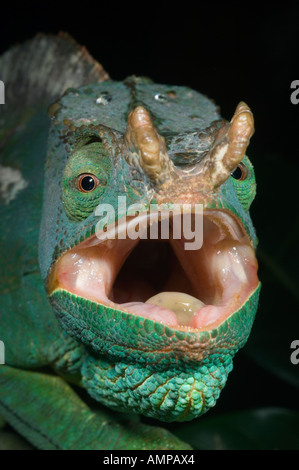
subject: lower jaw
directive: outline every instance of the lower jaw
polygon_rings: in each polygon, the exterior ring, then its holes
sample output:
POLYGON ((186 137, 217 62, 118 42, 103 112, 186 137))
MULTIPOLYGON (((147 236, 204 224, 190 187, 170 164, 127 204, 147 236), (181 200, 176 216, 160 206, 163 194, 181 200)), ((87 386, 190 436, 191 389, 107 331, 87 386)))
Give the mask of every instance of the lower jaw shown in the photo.
MULTIPOLYGON (((82 299, 88 300, 102 311, 117 312, 130 317, 136 317, 142 320, 147 320, 164 326, 172 330, 191 332, 197 333, 212 330, 216 328, 232 315, 241 309, 252 293, 246 286, 231 298, 217 305, 207 305, 196 311, 192 315, 191 319, 186 320, 187 324, 183 322, 179 323, 179 315, 172 311, 157 307, 155 304, 139 302, 134 302, 119 304, 112 302, 108 298, 103 296, 100 302, 96 301, 91 295, 89 299, 85 294, 82 299)), ((171 292, 170 294, 175 295, 180 293, 171 292)))
POLYGON ((50 301, 63 329, 71 336, 81 344, 87 346, 93 354, 110 357, 113 362, 139 363, 154 370, 158 370, 179 365, 184 369, 187 365, 193 367, 198 367, 202 360, 208 356, 221 353, 234 355, 246 342, 251 330, 258 304, 260 288, 260 283, 255 290, 241 307, 218 325, 207 330, 194 330, 188 327, 178 329, 150 319, 116 310, 111 307, 95 303, 60 289, 55 290, 50 297, 50 301))
POLYGON ((242 307, 215 329, 195 332, 172 329, 166 325, 100 305, 58 289, 51 296, 51 301, 64 330, 82 344, 88 346, 88 354, 84 355, 82 370, 82 384, 92 398, 113 409, 120 411, 137 413, 166 422, 191 420, 201 415, 214 406, 232 368, 233 355, 247 342, 254 319, 258 303, 260 284, 242 307))

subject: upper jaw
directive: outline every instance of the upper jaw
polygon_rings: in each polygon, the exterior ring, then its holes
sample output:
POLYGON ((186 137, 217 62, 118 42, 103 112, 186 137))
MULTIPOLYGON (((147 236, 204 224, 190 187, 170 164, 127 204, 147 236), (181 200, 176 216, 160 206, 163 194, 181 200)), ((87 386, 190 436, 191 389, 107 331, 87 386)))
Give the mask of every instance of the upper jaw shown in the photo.
MULTIPOLYGON (((168 214, 160 214, 153 224, 149 213, 127 218, 118 224, 116 232, 107 231, 108 239, 102 240, 93 235, 63 254, 52 267, 47 286, 50 296, 59 289, 108 307, 164 324, 175 330, 198 331, 210 330, 217 327, 242 306, 258 286, 257 263, 254 250, 242 224, 234 214, 225 210, 214 209, 203 211, 202 228, 203 242, 201 247, 196 249, 186 249, 186 239, 182 236, 179 240, 174 237, 174 218, 168 214), (168 220, 170 228, 168 241, 148 240, 150 229, 155 224, 161 227, 161 220, 168 220), (128 227, 133 223, 140 228, 141 238, 132 239, 128 237, 128 227), (155 253, 161 258, 154 262, 153 257, 155 253), (170 265, 168 272, 164 265, 170 265)), ((195 221, 194 212, 191 220, 195 221)))

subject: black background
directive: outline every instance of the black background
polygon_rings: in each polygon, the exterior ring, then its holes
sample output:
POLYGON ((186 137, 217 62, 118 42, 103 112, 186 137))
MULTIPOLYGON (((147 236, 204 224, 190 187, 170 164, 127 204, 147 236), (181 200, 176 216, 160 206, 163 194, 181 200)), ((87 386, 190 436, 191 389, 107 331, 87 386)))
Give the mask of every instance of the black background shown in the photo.
MULTIPOLYGON (((298 186, 298 159, 299 105, 293 105, 290 100, 292 80, 299 79, 298 66, 299 32, 299 2, 267 4, 261 2, 257 7, 247 1, 218 5, 211 2, 188 3, 181 0, 168 4, 146 2, 106 3, 102 2, 74 4, 47 4, 1 5, 0 54, 10 46, 33 36, 38 32, 50 32, 67 31, 101 63, 113 79, 120 80, 132 74, 151 77, 156 82, 189 86, 214 99, 220 107, 224 118, 230 119, 238 102, 243 99, 254 112, 256 132, 251 141, 248 154, 255 165, 258 185, 258 195, 252 207, 252 214, 260 241, 266 248, 269 244, 275 252, 276 223, 269 214, 269 204, 275 204, 278 213, 283 212, 286 232, 297 218, 299 201, 296 196, 298 186), (287 195, 288 188, 294 188, 287 195)), ((235 359, 235 367, 216 407, 217 411, 267 406, 279 406, 299 410, 298 389, 284 382, 252 360, 251 356, 241 353, 235 359)), ((290 341, 299 337, 299 312, 298 321, 290 326, 290 341)), ((289 344, 285 343, 285 361, 289 361, 289 344)), ((294 246, 293 256, 298 259, 298 242, 294 246)), ((286 310, 281 312, 281 316, 286 319, 288 307, 286 298, 286 310)))
POLYGON ((167 6, 148 2, 111 4, 103 2, 75 4, 71 5, 65 3, 43 6, 39 3, 10 4, 6 2, 1 8, 0 53, 4 52, 11 45, 34 36, 38 32, 50 32, 67 31, 101 63, 113 79, 120 80, 131 74, 149 76, 156 82, 191 86, 214 99, 220 106, 224 117, 230 119, 239 100, 245 100, 255 113, 257 131, 252 144, 252 154, 256 145, 282 153, 286 159, 298 161, 294 155, 297 146, 296 133, 298 118, 298 110, 290 101, 290 83, 297 78, 298 60, 299 29, 298 25, 299 5, 294 2, 279 4, 266 4, 261 2, 258 7, 245 2, 215 4, 211 2, 181 3, 167 6))

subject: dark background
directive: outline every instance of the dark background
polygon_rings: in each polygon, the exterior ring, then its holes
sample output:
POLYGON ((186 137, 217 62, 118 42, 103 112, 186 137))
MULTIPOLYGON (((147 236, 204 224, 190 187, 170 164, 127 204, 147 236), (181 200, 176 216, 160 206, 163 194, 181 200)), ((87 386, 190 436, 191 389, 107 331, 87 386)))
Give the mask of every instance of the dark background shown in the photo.
POLYGON ((290 101, 290 83, 295 80, 298 67, 298 50, 299 29, 298 25, 299 5, 294 2, 270 5, 261 2, 257 8, 246 2, 239 2, 219 5, 209 2, 183 3, 163 8, 163 3, 157 4, 146 2, 142 3, 108 4, 104 2, 77 4, 66 7, 63 3, 59 6, 55 3, 52 8, 35 2, 17 5, 6 2, 1 8, 0 54, 11 45, 34 36, 38 32, 50 32, 67 31, 101 63, 113 79, 120 80, 131 74, 149 76, 157 82, 190 86, 214 99, 220 105, 225 118, 231 119, 238 100, 245 100, 255 112, 257 132, 251 146, 264 146, 284 154, 284 158, 293 159, 296 146, 296 125, 298 121, 298 110, 290 101))
POLYGON ((67 7, 63 4, 43 7, 33 3, 24 5, 1 5, 0 53, 4 52, 8 47, 32 37, 38 32, 50 32, 67 31, 101 63, 113 79, 120 80, 131 74, 149 76, 156 82, 189 86, 214 99, 221 109, 223 117, 230 119, 238 102, 242 99, 250 106, 255 116, 256 132, 251 141, 248 153, 255 167, 258 186, 258 194, 251 211, 260 242, 258 253, 263 291, 255 325, 246 347, 236 356, 234 369, 215 409, 207 415, 216 416, 222 413, 243 410, 278 408, 298 412, 299 367, 290 363, 290 343, 299 337, 299 302, 298 261, 299 224, 298 211, 299 168, 298 161, 299 104, 294 106, 290 100, 292 80, 299 79, 298 60, 299 36, 299 2, 272 4, 261 3, 257 8, 248 2, 242 2, 218 5, 211 2, 188 3, 182 1, 165 6, 148 2, 113 4, 104 2, 76 4, 67 7))

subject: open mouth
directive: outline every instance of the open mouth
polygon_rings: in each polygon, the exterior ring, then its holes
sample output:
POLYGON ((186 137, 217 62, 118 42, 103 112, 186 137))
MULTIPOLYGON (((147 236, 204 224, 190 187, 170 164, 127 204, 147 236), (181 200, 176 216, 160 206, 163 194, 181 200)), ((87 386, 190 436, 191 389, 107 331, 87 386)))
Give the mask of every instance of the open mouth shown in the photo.
POLYGON ((136 216, 134 222, 140 217, 140 224, 144 227, 143 236, 133 239, 126 236, 129 218, 118 224, 117 236, 103 241, 93 235, 61 256, 53 267, 49 278, 48 290, 51 295, 55 290, 61 289, 99 304, 165 324, 175 329, 192 331, 207 330, 216 327, 241 307, 258 285, 257 264, 254 250, 243 226, 230 211, 216 209, 203 211, 202 228, 202 246, 197 249, 186 249, 187 239, 174 237, 174 218, 168 215, 169 229, 169 238, 164 240, 161 234, 161 217, 156 220, 158 237, 150 240, 150 229, 153 225, 149 216, 136 216))

